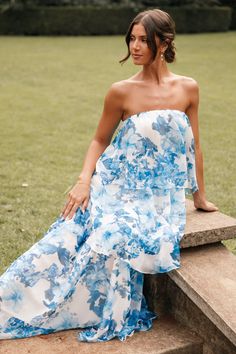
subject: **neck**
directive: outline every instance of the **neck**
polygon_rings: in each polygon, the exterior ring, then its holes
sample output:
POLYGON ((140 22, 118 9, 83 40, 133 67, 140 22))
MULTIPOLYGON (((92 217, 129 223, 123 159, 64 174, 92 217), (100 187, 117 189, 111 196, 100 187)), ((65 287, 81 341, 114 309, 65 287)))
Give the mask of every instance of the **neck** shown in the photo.
POLYGON ((150 81, 158 85, 162 84, 165 80, 165 78, 166 78, 171 75, 171 72, 169 70, 165 61, 161 62, 163 61, 157 60, 159 61, 155 61, 150 64, 146 65, 143 66, 143 69, 140 74, 141 74, 142 79, 146 81, 150 81))

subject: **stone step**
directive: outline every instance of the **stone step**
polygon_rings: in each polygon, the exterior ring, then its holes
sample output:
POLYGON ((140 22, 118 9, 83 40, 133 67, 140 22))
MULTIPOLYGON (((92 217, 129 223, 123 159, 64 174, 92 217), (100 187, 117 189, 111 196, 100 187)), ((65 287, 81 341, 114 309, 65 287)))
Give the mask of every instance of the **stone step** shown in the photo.
POLYGON ((180 243, 181 248, 193 247, 195 246, 212 243, 228 239, 236 238, 236 219, 222 213, 218 211, 212 212, 206 212, 199 210, 195 209, 194 205, 192 200, 186 198, 187 217, 186 224, 185 233, 180 243))
MULTIPOLYGON (((181 267, 168 273, 168 275, 172 280, 201 311, 227 339, 231 342, 235 349, 232 353, 236 353, 236 315, 235 311, 236 307, 236 256, 230 252, 220 243, 216 244, 201 246, 182 250, 181 255, 181 267)), ((207 329, 200 325, 198 331, 203 337, 207 333, 207 329)), ((175 303, 175 307, 181 306, 181 300, 175 303)), ((183 306, 187 312, 186 306, 183 306)))
POLYGON ((0 341, 0 354, 24 354, 28 353, 37 354, 98 354, 142 354, 146 353, 151 354, 202 354, 202 341, 199 337, 184 326, 175 321, 172 317, 168 316, 164 318, 154 320, 152 329, 145 332, 136 332, 124 342, 114 339, 108 342, 90 343, 78 342, 76 337, 78 330, 63 331, 54 334, 37 336, 25 339, 9 340, 0 341))

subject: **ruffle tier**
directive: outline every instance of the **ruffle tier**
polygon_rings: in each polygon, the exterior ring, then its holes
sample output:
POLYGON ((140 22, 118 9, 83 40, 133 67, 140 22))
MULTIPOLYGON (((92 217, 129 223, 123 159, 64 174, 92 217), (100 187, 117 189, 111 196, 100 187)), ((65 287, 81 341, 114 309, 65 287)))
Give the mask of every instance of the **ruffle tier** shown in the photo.
POLYGON ((78 340, 91 342, 98 341, 106 341, 116 337, 123 341, 135 331, 148 330, 152 325, 152 321, 157 315, 148 310, 142 291, 143 285, 143 275, 133 269, 124 260, 94 252, 86 242, 87 230, 82 224, 86 225, 87 220, 84 214, 84 222, 66 221, 59 219, 53 224, 46 235, 30 249, 16 260, 0 278, 0 339, 21 338, 76 328, 85 328, 78 333, 78 340))

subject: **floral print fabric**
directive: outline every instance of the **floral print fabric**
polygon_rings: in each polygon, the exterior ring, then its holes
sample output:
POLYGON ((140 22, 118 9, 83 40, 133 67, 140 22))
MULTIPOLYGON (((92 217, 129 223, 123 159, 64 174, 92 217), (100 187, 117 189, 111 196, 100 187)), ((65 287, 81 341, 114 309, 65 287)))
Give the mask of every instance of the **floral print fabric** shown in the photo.
POLYGON ((88 206, 84 214, 79 207, 72 220, 57 219, 51 226, 43 238, 17 259, 0 278, 0 339, 9 338, 21 338, 74 328, 84 328, 78 335, 80 341, 105 341, 117 337, 123 341, 135 331, 148 330, 152 325, 152 321, 157 315, 149 311, 143 293, 143 281, 144 273, 158 273, 167 272, 180 267, 180 254, 179 243, 183 235, 186 220, 185 193, 193 193, 198 189, 195 172, 194 140, 189 120, 185 113, 177 110, 166 109, 149 111, 134 115, 122 122, 114 139, 99 158, 91 180, 91 192, 88 206))

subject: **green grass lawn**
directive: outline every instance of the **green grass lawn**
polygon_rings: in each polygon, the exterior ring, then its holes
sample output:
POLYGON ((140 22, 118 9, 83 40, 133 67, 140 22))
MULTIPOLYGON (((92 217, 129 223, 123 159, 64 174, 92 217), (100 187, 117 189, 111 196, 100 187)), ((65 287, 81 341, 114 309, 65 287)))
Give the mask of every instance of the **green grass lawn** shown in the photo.
MULTIPOLYGON (((81 169, 85 152, 93 135, 102 110, 104 96, 112 82, 124 79, 135 73, 140 68, 133 66, 130 62, 122 66, 117 62, 126 52, 123 36, 107 37, 0 37, 0 105, 1 109, 0 120, 1 143, 0 150, 0 183, 1 187, 0 202, 0 272, 4 270, 15 258, 27 249, 41 237, 60 212, 66 197, 66 192, 76 179, 81 169)), ((189 35, 178 35, 176 39, 177 53, 177 62, 169 65, 170 70, 178 74, 190 76, 196 79, 200 86, 200 107, 199 114, 201 143, 204 156, 206 192, 209 200, 215 202, 222 212, 236 217, 235 198, 236 193, 235 140, 236 116, 235 90, 236 86, 235 64, 236 60, 236 32, 189 35)), ((236 242, 229 241, 225 244, 236 253, 236 242)))

